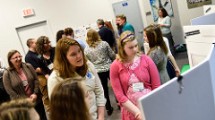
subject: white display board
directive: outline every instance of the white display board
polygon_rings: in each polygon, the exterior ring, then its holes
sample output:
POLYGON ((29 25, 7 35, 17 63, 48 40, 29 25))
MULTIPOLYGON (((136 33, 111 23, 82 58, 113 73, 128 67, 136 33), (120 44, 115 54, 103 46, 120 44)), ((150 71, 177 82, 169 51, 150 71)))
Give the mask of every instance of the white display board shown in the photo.
POLYGON ((75 28, 74 29, 75 39, 82 39, 80 40, 86 41, 87 33, 87 32, 89 29, 93 29, 97 31, 98 31, 98 28, 96 23, 92 23, 92 24, 85 25, 75 28))
POLYGON ((215 25, 215 13, 210 13, 212 14, 209 14, 202 16, 192 19, 191 20, 191 24, 194 25, 215 25))
POLYGON ((190 67, 196 66, 197 65, 205 59, 208 55, 213 43, 215 39, 215 25, 197 25, 193 26, 184 26, 183 28, 185 37, 185 41, 187 46, 187 49, 188 59, 190 67))
POLYGON ((211 54, 205 61, 184 73, 182 78, 183 88, 181 93, 179 93, 179 84, 176 77, 173 79, 155 90, 143 97, 139 99, 139 103, 145 120, 215 120, 215 101, 214 95, 215 87, 215 73, 214 75, 215 69, 215 50, 214 48, 211 54))

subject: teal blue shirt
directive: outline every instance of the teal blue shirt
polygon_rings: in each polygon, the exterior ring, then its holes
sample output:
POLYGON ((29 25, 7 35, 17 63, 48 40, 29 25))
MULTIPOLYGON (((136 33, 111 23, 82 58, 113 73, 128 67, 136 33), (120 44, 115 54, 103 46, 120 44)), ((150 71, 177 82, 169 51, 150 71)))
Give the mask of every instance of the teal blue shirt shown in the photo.
POLYGON ((127 22, 123 25, 122 31, 124 32, 125 31, 130 31, 134 33, 135 33, 134 27, 130 24, 127 22))

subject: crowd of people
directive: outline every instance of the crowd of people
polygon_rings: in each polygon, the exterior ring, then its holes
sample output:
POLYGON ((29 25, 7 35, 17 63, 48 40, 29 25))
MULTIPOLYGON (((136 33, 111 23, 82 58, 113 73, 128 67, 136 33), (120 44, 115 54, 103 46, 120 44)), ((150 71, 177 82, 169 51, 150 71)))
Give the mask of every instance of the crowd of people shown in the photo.
POLYGON ((176 76, 180 74, 179 68, 172 54, 174 43, 170 30, 171 22, 166 12, 162 7, 159 11, 160 17, 157 24, 150 25, 144 28, 144 44, 145 54, 140 51, 138 47, 138 42, 135 36, 135 29, 127 20, 125 15, 116 15, 117 32, 115 32, 112 25, 102 19, 96 20, 99 30, 89 29, 86 35, 86 41, 75 38, 74 30, 70 27, 58 31, 56 35, 56 46, 52 48, 51 42, 47 36, 41 36, 37 38, 29 38, 26 43, 29 49, 23 61, 23 57, 19 50, 12 50, 8 52, 7 61, 9 66, 7 68, 0 58, 0 73, 1 77, 0 88, 1 95, 0 120, 13 120, 17 119, 28 120, 105 120, 105 114, 112 115, 114 108, 111 102, 108 83, 110 81, 116 100, 121 111, 121 120, 140 120, 144 119, 138 103, 138 99, 152 91, 176 76))

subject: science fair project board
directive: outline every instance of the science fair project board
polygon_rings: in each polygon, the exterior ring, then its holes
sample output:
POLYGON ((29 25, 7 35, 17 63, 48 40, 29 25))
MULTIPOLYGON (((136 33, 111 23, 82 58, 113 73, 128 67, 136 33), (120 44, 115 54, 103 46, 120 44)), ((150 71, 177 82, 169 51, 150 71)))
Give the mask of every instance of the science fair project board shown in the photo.
POLYGON ((175 78, 160 87, 143 97, 139 99, 139 104, 141 108, 145 120, 215 120, 215 104, 214 106, 215 100, 214 96, 215 86, 215 51, 214 46, 210 52, 211 54, 202 62, 196 66, 192 68, 183 74, 182 75, 182 79, 175 78))

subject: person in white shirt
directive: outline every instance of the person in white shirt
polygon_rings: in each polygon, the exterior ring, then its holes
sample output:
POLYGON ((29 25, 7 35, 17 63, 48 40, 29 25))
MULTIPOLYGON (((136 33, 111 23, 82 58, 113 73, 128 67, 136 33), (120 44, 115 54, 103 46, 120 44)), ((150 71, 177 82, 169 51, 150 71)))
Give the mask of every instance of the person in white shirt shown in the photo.
POLYGON ((158 23, 161 29, 162 33, 163 36, 167 38, 169 42, 170 50, 172 53, 173 55, 175 52, 174 45, 174 41, 172 37, 171 31, 170 27, 171 29, 171 19, 168 15, 167 11, 163 8, 159 8, 158 13, 159 17, 158 20, 157 24, 158 23))
MULTIPOLYGON (((163 39, 167 47, 168 51, 167 56, 168 58, 171 62, 172 63, 175 70, 175 75, 178 76, 180 75, 180 70, 177 64, 175 59, 170 50, 168 39, 165 37, 163 37, 163 39)), ((144 42, 144 52, 147 53, 148 53, 148 52, 150 48, 149 47, 149 43, 145 41, 144 42)), ((162 32, 159 30, 157 30, 157 32, 162 32)), ((171 75, 170 76, 169 74, 170 78, 172 78, 171 75)), ((156 35, 160 35, 162 34, 158 34, 156 35)))

